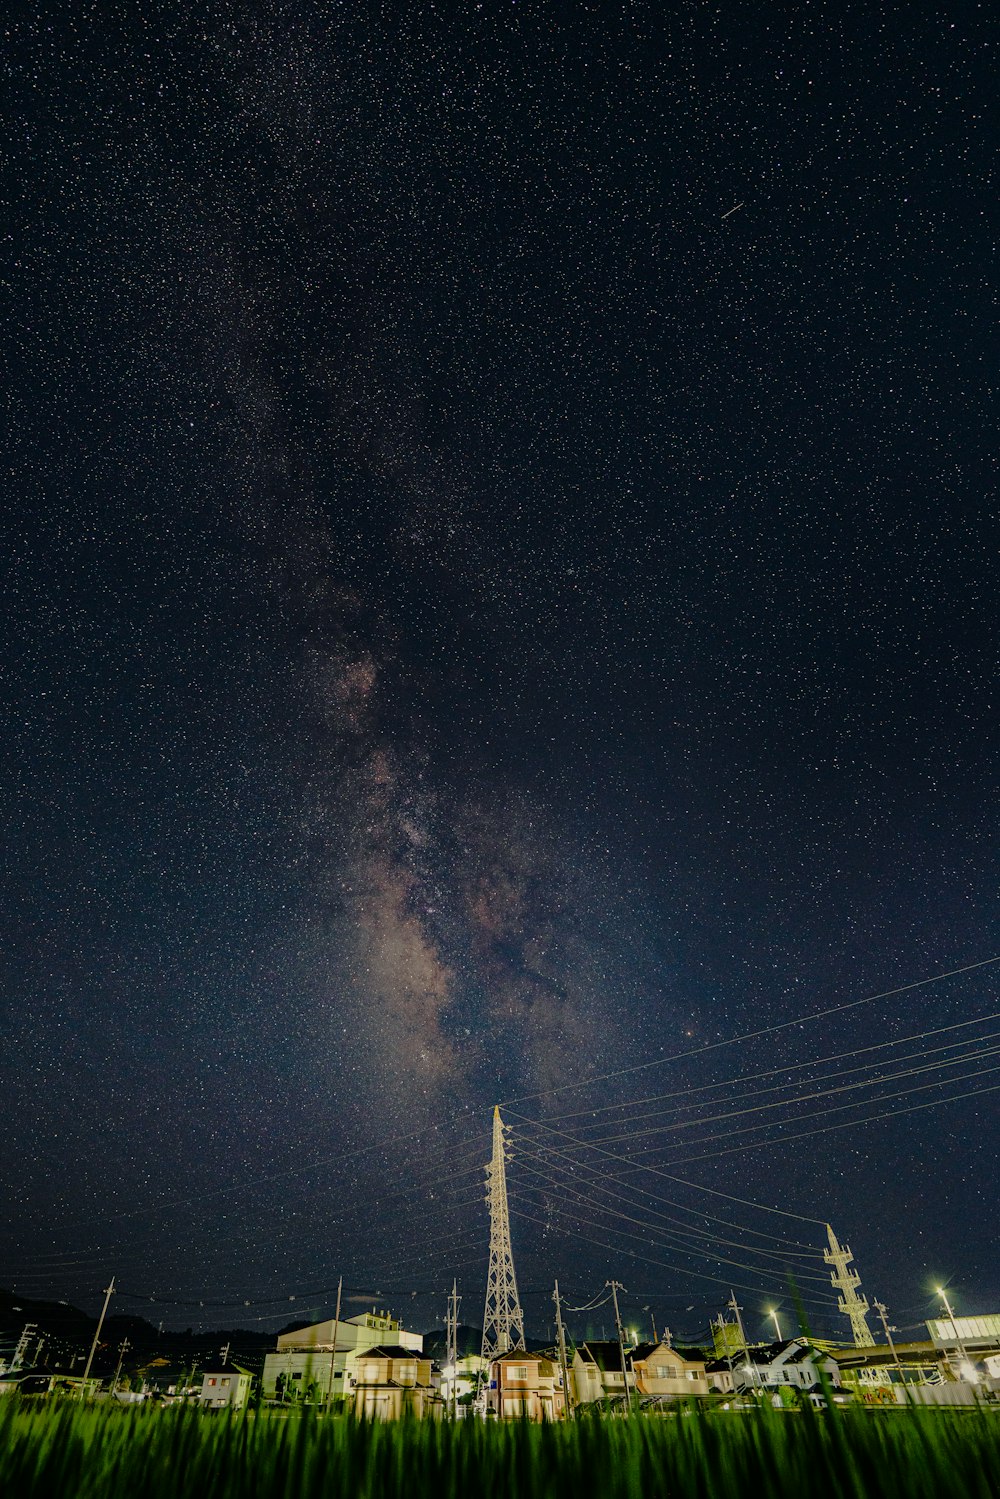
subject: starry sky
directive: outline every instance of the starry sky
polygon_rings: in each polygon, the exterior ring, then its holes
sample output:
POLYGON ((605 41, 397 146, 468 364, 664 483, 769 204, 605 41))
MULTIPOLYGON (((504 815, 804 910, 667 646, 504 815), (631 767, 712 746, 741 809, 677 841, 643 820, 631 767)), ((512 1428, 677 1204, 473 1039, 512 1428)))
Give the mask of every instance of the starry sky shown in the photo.
POLYGON ((996 63, 985 5, 594 3, 220 3, 37 9, 8 32, 6 74, 13 143, 3 277, 8 300, 3 655, 2 1091, 6 1107, 0 1283, 94 1307, 111 1272, 127 1308, 173 1324, 277 1326, 295 1314, 327 1314, 341 1274, 350 1310, 378 1299, 416 1326, 439 1318, 454 1274, 474 1324, 485 1284, 487 1223, 481 1188, 494 1102, 505 1103, 515 1250, 529 1327, 545 1331, 553 1276, 582 1304, 612 1275, 629 1287, 628 1314, 702 1330, 736 1284, 755 1332, 794 1271, 818 1327, 842 1332, 817 1255, 830 1220, 902 1327, 936 1314, 936 1279, 965 1311, 996 1311, 999 965, 951 972, 998 956, 997 626, 991 89, 996 63), (951 976, 843 1011, 840 1006, 942 974, 951 976))

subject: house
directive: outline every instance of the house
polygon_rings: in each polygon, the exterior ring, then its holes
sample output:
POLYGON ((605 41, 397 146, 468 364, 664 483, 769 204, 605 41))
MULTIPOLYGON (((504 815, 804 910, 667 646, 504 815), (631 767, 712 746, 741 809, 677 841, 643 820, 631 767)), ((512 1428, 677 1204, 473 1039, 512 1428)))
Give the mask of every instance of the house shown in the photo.
POLYGON ((710 1391, 726 1394, 733 1394, 735 1387, 733 1371, 735 1361, 730 1355, 709 1361, 706 1365, 706 1376, 710 1391))
POLYGON ((635 1391, 640 1401, 655 1403, 708 1395, 709 1385, 704 1358, 680 1351, 664 1341, 657 1344, 642 1344, 626 1354, 626 1365, 633 1371, 635 1391))
POLYGON ((503 1419, 558 1420, 565 1415, 565 1403, 561 1372, 557 1360, 545 1353, 512 1350, 491 1360, 487 1408, 503 1419))
POLYGON ((265 1398, 313 1403, 351 1398, 351 1383, 347 1361, 359 1351, 384 1343, 404 1346, 419 1355, 423 1347, 422 1335, 403 1331, 399 1322, 387 1313, 372 1311, 337 1321, 329 1319, 278 1336, 275 1352, 266 1354, 262 1378, 262 1390, 265 1398))
POLYGON ((629 1398, 653 1403, 708 1394, 710 1388, 704 1359, 696 1351, 675 1349, 665 1341, 654 1343, 647 1342, 624 1350, 625 1375, 622 1370, 622 1351, 617 1341, 587 1341, 575 1350, 571 1371, 574 1397, 577 1405, 589 1405, 601 1400, 624 1404, 626 1397, 626 1378, 629 1398))
POLYGON ((431 1359, 412 1349, 401 1345, 387 1345, 367 1348, 352 1355, 354 1408, 355 1414, 364 1419, 389 1420, 408 1415, 419 1417, 439 1417, 443 1412, 443 1401, 435 1382, 435 1371, 431 1359))
POLYGON ((248 1400, 253 1378, 250 1372, 233 1363, 214 1365, 203 1372, 202 1385, 198 1400, 199 1407, 214 1410, 227 1408, 241 1409, 248 1400))
MULTIPOLYGON (((579 1345, 575 1350, 570 1372, 575 1405, 590 1405, 604 1398, 625 1402, 626 1385, 623 1373, 621 1348, 617 1341, 602 1341, 592 1340, 579 1345)), ((626 1358, 626 1369, 629 1373, 628 1389, 634 1386, 634 1377, 626 1358)))
POLYGON ((733 1362, 733 1381, 736 1392, 766 1390, 770 1392, 789 1390, 812 1394, 822 1400, 822 1378, 826 1378, 833 1387, 840 1388, 841 1380, 839 1366, 833 1357, 816 1349, 805 1338, 798 1337, 762 1346, 749 1348, 744 1356, 733 1362))

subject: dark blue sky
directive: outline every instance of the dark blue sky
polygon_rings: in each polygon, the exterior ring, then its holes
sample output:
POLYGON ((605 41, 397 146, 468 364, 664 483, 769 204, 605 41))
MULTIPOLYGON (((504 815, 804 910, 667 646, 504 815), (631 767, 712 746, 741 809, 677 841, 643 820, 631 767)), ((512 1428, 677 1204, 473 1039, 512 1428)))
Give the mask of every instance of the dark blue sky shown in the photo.
POLYGON ((991 967, 823 1019, 820 1010, 998 955, 994 321, 988 93, 996 65, 982 8, 485 4, 480 8, 242 4, 37 15, 14 30, 9 75, 16 147, 5 280, 10 290, 4 614, 3 1090, 9 1123, 0 1281, 90 1304, 113 1270, 127 1290, 178 1302, 172 1320, 273 1316, 293 1293, 320 1308, 337 1276, 426 1321, 457 1273, 475 1321, 486 1270, 479 1171, 497 1098, 536 1118, 622 1105, 557 1127, 610 1138, 627 1165, 520 1121, 510 1173, 528 1318, 544 1321, 552 1276, 585 1298, 612 1273, 693 1332, 739 1279, 752 1317, 784 1289, 781 1236, 819 1248, 826 1219, 854 1246, 866 1288, 918 1323, 939 1275, 968 1311, 996 1309, 996 1098, 990 1044, 1000 973, 991 967), (797 1019, 803 1025, 556 1096, 549 1089, 797 1019), (819 1221, 795 1223, 633 1170, 642 1149, 692 1183, 819 1221), (668 1195, 702 1249, 647 1228, 668 1195), (634 1100, 694 1088, 653 1119, 634 1100), (723 1104, 782 1108, 709 1125, 723 1104))

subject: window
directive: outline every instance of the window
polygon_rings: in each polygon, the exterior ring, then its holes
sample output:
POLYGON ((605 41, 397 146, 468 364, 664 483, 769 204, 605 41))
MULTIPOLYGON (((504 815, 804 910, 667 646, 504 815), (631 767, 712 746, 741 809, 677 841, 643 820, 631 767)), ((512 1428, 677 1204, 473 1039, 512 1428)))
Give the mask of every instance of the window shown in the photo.
POLYGON ((528 1376, 528 1372, 526 1367, 511 1367, 509 1373, 509 1379, 513 1381, 526 1381, 528 1376))
POLYGON ((668 1366, 664 1365, 657 1365, 655 1373, 656 1377, 660 1379, 665 1379, 670 1377, 670 1371, 668 1366))
POLYGON ((378 1370, 378 1366, 372 1362, 364 1366, 363 1375, 364 1382, 374 1382, 377 1378, 378 1370))
POLYGON ((212 1387, 216 1386, 216 1378, 212 1377, 208 1379, 208 1385, 212 1387))

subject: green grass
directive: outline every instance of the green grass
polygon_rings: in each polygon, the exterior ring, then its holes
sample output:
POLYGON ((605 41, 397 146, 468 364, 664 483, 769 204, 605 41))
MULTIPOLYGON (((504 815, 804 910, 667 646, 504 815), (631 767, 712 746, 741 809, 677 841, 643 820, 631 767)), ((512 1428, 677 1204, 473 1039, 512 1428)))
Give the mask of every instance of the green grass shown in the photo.
POLYGON ((19 1499, 266 1499, 343 1495, 347 1499, 567 1499, 683 1496, 687 1499, 800 1499, 886 1496, 892 1499, 995 1499, 1000 1490, 1000 1411, 842 1411, 825 1414, 726 1413, 626 1420, 587 1420, 565 1426, 485 1423, 381 1425, 303 1415, 208 1415, 189 1409, 145 1409, 24 1401, 7 1396, 0 1401, 0 1493, 19 1499))

